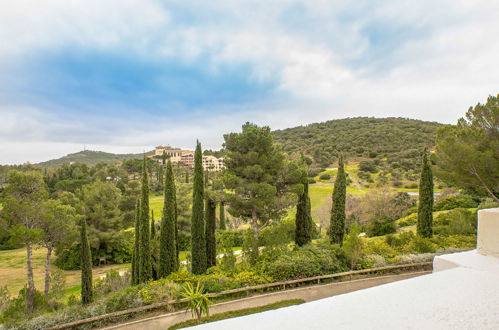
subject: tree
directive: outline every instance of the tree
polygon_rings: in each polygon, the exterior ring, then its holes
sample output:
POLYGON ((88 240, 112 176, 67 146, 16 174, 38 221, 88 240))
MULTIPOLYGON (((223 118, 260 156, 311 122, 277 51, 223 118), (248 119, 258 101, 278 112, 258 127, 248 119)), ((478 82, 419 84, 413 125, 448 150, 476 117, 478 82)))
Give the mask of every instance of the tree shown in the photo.
POLYGON ((47 200, 42 206, 42 213, 40 227, 44 233, 42 244, 47 250, 46 256, 44 290, 45 297, 48 298, 49 294, 51 274, 51 258, 53 250, 57 247, 66 246, 71 244, 77 236, 77 231, 75 231, 76 221, 76 210, 71 206, 65 205, 59 200, 47 200))
POLYGON ((33 313, 34 304, 35 288, 33 276, 33 266, 32 251, 33 245, 40 243, 44 237, 44 231, 41 229, 42 207, 48 196, 45 184, 42 176, 40 172, 30 171, 26 172, 10 171, 9 174, 8 184, 5 190, 5 197, 3 203, 2 215, 6 218, 7 222, 10 226, 9 233, 11 237, 10 240, 16 244, 22 244, 26 246, 27 258, 27 268, 28 288, 26 304, 26 309, 28 314, 33 313))
POLYGON ((267 226, 271 221, 280 219, 292 201, 286 190, 287 182, 285 176, 285 155, 274 142, 271 131, 269 127, 260 127, 251 123, 245 123, 242 127, 242 133, 232 133, 224 135, 226 155, 224 161, 226 168, 223 175, 224 185, 232 192, 226 194, 226 199, 229 205, 229 214, 250 221, 253 234, 252 260, 258 255, 258 242, 261 230, 267 226))
POLYGON ((350 269, 356 269, 357 263, 362 257, 364 253, 364 243, 361 237, 359 237, 360 232, 360 228, 357 224, 353 224, 350 231, 348 235, 346 235, 344 243, 342 247, 346 257, 350 264, 350 269))
POLYGON ((208 316, 209 314, 209 306, 211 303, 207 294, 204 293, 204 289, 203 285, 198 281, 195 288, 192 283, 186 282, 181 293, 181 296, 187 299, 187 310, 191 312, 193 317, 196 317, 197 322, 200 323, 202 315, 204 314, 208 316))
POLYGON ((151 209, 151 221, 150 236, 152 241, 156 236, 156 228, 154 215, 154 211, 155 210, 151 209))
POLYGON ((88 304, 93 302, 92 272, 92 259, 90 247, 88 240, 87 231, 86 219, 84 217, 81 221, 81 300, 83 304, 88 304))
POLYGON ((418 218, 417 223, 417 231, 418 235, 428 238, 432 238, 432 231, 433 217, 432 213, 434 196, 433 191, 433 178, 430 164, 428 157, 427 149, 425 148, 423 152, 422 166, 420 179, 419 190, 418 218))
POLYGON ((164 190, 164 202, 163 213, 161 222, 160 237, 160 249, 159 272, 159 277, 166 277, 177 269, 176 234, 175 226, 176 220, 176 206, 175 185, 171 161, 168 160, 165 179, 164 190))
POLYGON ((313 230, 313 221, 311 217, 310 208, 310 200, 308 192, 308 182, 303 184, 303 193, 299 195, 298 202, 296 208, 296 215, 295 222, 296 226, 295 233, 295 242, 298 246, 302 246, 311 242, 313 230))
POLYGON ((202 156, 201 145, 198 140, 195 152, 194 161, 193 193, 191 228, 191 243, 192 265, 192 272, 195 274, 201 274, 205 272, 207 268, 206 247, 204 213, 204 184, 203 177, 202 156))
POLYGON ((150 245, 150 231, 149 208, 149 194, 146 156, 144 154, 142 173, 140 206, 139 229, 139 237, 138 266, 138 283, 144 283, 148 281, 152 278, 151 254, 150 245))
POLYGON ((136 200, 135 213, 135 225, 134 232, 135 234, 134 249, 132 257, 132 278, 131 280, 133 286, 139 284, 139 280, 138 276, 139 272, 138 270, 140 238, 140 199, 138 196, 136 200))
POLYGON ((221 201, 219 205, 220 210, 219 211, 220 213, 219 218, 220 216, 219 223, 219 229, 224 230, 226 229, 225 216, 225 202, 223 201, 221 201))
POLYGON ((216 254, 217 256, 216 247, 216 240, 215 236, 216 222, 216 203, 214 199, 207 197, 206 202, 205 219, 206 223, 205 225, 206 231, 205 235, 206 239, 206 244, 207 266, 208 268, 216 265, 216 254))
POLYGON ((333 244, 342 244, 344 239, 345 231, 345 220, 346 216, 345 213, 346 191, 346 177, 344 169, 344 164, 343 155, 340 155, 339 161, 339 165, 337 174, 334 186, 332 198, 333 203, 331 212, 330 233, 330 239, 333 244))
POLYGON ((465 118, 461 118, 456 126, 446 126, 437 131, 435 159, 436 167, 436 175, 447 184, 468 190, 481 195, 487 195, 498 203, 499 200, 499 94, 495 97, 490 95, 485 105, 479 104, 474 108, 470 107, 465 118))

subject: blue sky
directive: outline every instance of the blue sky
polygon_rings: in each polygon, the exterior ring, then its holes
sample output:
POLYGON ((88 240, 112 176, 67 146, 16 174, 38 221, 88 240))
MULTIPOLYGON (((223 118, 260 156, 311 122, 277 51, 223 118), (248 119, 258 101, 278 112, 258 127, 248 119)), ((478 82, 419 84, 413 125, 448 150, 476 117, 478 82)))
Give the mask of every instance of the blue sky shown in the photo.
POLYGON ((499 92, 498 43, 492 41, 497 39, 499 3, 495 1, 422 0, 418 1, 337 1, 333 0, 219 1, 212 3, 203 1, 110 0, 106 1, 13 0, 0 3, 0 163, 37 162, 81 150, 84 144, 90 149, 114 152, 141 152, 163 143, 191 149, 198 138, 206 148, 219 148, 223 141, 222 134, 239 129, 246 120, 278 129, 331 119, 360 116, 388 117, 396 116, 453 123, 472 105, 485 101, 487 96, 499 92))

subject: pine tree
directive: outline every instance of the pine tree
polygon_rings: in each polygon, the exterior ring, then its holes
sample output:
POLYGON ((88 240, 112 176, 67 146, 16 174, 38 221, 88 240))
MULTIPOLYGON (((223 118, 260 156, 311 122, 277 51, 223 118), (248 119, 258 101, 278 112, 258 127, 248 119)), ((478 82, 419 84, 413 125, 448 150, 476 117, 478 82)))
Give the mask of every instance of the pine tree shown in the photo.
POLYGON ((202 155, 201 146, 199 142, 197 143, 194 160, 193 194, 191 230, 192 272, 195 274, 201 274, 205 272, 207 267, 205 231, 204 216, 204 185, 203 178, 202 155))
POLYGON ((88 240, 86 220, 83 217, 82 221, 81 234, 81 300, 83 304, 88 304, 93 302, 92 271, 92 259, 91 252, 88 240))
POLYGON ((205 224, 206 231, 205 235, 206 239, 206 244, 207 266, 208 268, 216 265, 216 240, 215 236, 216 222, 216 203, 213 199, 208 197, 206 200, 206 205, 205 216, 206 226, 205 224))
POLYGON ((225 216, 225 202, 223 201, 221 201, 219 205, 220 209, 220 213, 219 218, 220 216, 219 225, 219 229, 224 230, 226 229, 225 216))
POLYGON ((155 210, 151 209, 151 226, 150 230, 151 240, 153 240, 155 238, 156 234, 155 220, 154 215, 154 211, 155 210))
POLYGON ((302 246, 311 242, 312 236, 312 223, 310 211, 310 203, 308 191, 308 182, 303 185, 304 187, 303 193, 299 197, 297 207, 295 222, 296 226, 295 233, 295 242, 298 246, 302 246))
POLYGON ((139 229, 140 231, 139 235, 140 239, 139 249, 138 278, 138 283, 144 283, 148 281, 152 278, 152 266, 151 262, 150 239, 149 203, 149 194, 146 156, 144 155, 142 174, 142 181, 140 205, 139 229))
POLYGON ((331 214, 330 231, 330 235, 331 243, 336 244, 342 244, 344 239, 345 231, 345 220, 346 216, 345 213, 346 191, 346 177, 344 169, 344 164, 343 155, 340 155, 339 161, 339 165, 333 192, 332 199, 333 202, 331 214))
POLYGON ((138 272, 139 256, 140 234, 140 221, 139 223, 140 215, 140 198, 137 198, 136 203, 135 212, 136 210, 135 221, 135 233, 134 250, 132 256, 132 285, 136 285, 139 284, 138 279, 138 272))
POLYGON ((176 214, 175 207, 176 209, 176 201, 173 171, 171 161, 168 160, 165 179, 164 190, 164 205, 161 223, 160 240, 160 252, 159 273, 159 277, 166 277, 177 269, 176 234, 175 230, 176 214))
POLYGON ((429 160, 428 159, 427 150, 425 147, 423 154, 422 166, 420 179, 419 190, 418 220, 417 225, 417 231, 418 235, 428 238, 432 237, 433 229, 432 231, 433 219, 432 213, 433 207, 433 198, 434 200, 433 187, 434 189, 432 172, 429 160))

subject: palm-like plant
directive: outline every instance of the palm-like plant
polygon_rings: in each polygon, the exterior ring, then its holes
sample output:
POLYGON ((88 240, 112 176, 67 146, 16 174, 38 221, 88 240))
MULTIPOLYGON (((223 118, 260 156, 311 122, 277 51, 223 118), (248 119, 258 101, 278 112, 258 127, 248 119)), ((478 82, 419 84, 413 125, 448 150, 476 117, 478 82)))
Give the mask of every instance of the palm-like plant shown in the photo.
POLYGON ((192 283, 188 282, 183 286, 183 291, 181 294, 182 297, 187 298, 188 305, 186 311, 191 311, 193 317, 196 317, 199 324, 203 314, 209 315, 209 306, 211 303, 207 294, 204 293, 204 289, 203 285, 198 282, 195 287, 192 283))

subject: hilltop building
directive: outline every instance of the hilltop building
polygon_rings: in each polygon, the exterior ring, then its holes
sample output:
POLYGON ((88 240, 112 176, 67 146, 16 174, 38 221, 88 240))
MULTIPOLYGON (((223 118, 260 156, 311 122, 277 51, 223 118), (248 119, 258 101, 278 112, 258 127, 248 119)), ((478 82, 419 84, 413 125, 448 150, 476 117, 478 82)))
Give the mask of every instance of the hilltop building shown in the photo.
MULTIPOLYGON (((164 159, 170 159, 174 163, 181 163, 188 167, 193 168, 194 164, 194 150, 183 150, 179 148, 174 148, 170 146, 156 146, 154 155, 149 157, 161 163, 164 159)), ((213 172, 219 171, 224 168, 223 158, 219 158, 209 155, 204 155, 202 160, 203 170, 213 172)))

